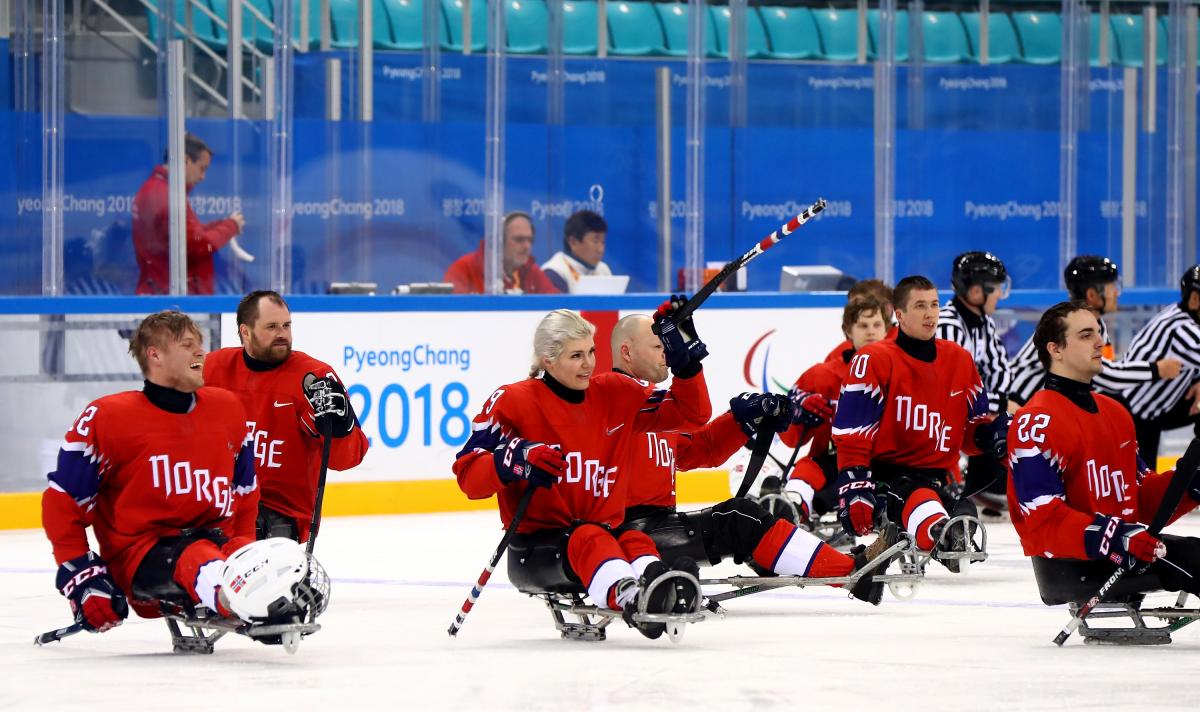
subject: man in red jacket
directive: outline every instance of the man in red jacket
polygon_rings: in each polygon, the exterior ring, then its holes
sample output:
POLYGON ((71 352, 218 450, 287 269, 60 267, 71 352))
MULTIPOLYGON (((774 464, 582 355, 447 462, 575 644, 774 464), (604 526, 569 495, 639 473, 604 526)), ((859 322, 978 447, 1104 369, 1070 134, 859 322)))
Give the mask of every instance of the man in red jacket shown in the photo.
POLYGON ((368 440, 361 430, 343 386, 332 367, 304 353, 292 350, 291 315, 285 300, 276 291, 254 291, 242 299, 237 310, 237 323, 242 345, 213 351, 204 362, 205 383, 233 391, 245 407, 262 495, 256 525, 258 539, 279 536, 307 542, 318 486, 322 444, 318 419, 329 417, 333 440, 328 468, 342 472, 360 464, 368 449, 368 440), (316 415, 312 393, 305 385, 305 376, 310 373, 332 391, 340 404, 339 414, 316 415))
MULTIPOLYGON (((512 211, 504 217, 502 230, 503 238, 503 284, 505 293, 528 294, 552 294, 560 292, 533 259, 531 254, 534 237, 534 230, 530 216, 524 212, 512 211)), ((457 259, 446 271, 443 280, 454 284, 454 294, 484 294, 484 244, 482 240, 477 249, 457 259)))
MULTIPOLYGON (((169 290, 169 195, 166 159, 164 154, 164 165, 157 166, 139 190, 133 202, 133 242, 140 271, 136 294, 166 294, 169 290)), ((213 254, 241 232, 245 221, 240 211, 235 211, 225 219, 203 224, 187 204, 186 226, 187 294, 214 294, 213 254)), ((212 150, 200 139, 187 133, 184 148, 185 156, 184 169, 187 192, 204 180, 212 158, 212 150)))

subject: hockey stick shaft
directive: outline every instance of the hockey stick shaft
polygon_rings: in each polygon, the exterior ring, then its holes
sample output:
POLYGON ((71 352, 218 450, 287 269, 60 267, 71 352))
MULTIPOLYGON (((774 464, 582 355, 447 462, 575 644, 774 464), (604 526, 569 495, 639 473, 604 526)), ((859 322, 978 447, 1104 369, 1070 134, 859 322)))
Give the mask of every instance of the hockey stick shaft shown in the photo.
POLYGON ((78 633, 84 629, 82 623, 74 623, 63 628, 46 632, 35 637, 34 644, 39 646, 58 641, 62 639, 78 633))
MULTIPOLYGON (((1168 485, 1158 508, 1147 532, 1157 538, 1181 502, 1195 475, 1195 470, 1185 473, 1176 472, 1168 485)), ((1088 600, 1052 641, 1061 647, 1074 631, 1078 629, 1083 621, 1125 574, 1127 569, 1120 565, 1101 586, 1097 593, 1088 600)))
POLYGON ((312 555, 320 525, 324 494, 331 451, 332 439, 332 423, 326 419, 321 422, 320 427, 322 439, 322 446, 320 468, 314 510, 310 524, 309 535, 306 550, 308 556, 312 555))
POLYGON ((735 496, 741 498, 746 496, 751 485, 757 477, 765 461, 773 440, 773 432, 758 432, 753 445, 749 462, 741 483, 735 496))
POLYGON ((536 488, 529 486, 521 497, 509 526, 486 567, 481 574, 462 606, 454 621, 449 627, 448 632, 451 637, 455 637, 465 622, 466 618, 481 594, 497 564, 506 551, 510 542, 526 512, 536 488))
POLYGON ((815 203, 775 231, 762 239, 750 250, 728 263, 681 307, 672 315, 672 319, 677 325, 686 319, 731 276, 739 269, 789 235, 824 209, 827 203, 824 198, 819 198, 815 203))

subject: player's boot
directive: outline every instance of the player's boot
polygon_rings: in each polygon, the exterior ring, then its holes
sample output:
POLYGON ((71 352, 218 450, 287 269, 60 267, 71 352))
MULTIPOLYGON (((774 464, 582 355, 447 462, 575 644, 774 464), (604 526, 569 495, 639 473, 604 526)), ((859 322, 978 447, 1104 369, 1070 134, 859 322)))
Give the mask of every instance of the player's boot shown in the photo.
MULTIPOLYGON (((687 579, 680 577, 675 580, 675 601, 674 612, 680 614, 692 613, 699 610, 702 593, 698 586, 687 579)), ((689 574, 698 581, 700 573, 700 566, 692 557, 682 556, 674 560, 671 568, 675 571, 689 574)))
POLYGON ((642 608, 648 613, 670 613, 675 607, 675 587, 669 583, 665 583, 655 588, 643 607, 642 601, 647 594, 650 584, 664 574, 669 572, 670 568, 663 562, 656 560, 647 565, 638 583, 638 591, 635 599, 624 605, 622 617, 630 627, 637 628, 646 638, 657 639, 667 630, 664 623, 640 622, 634 620, 633 616, 642 608))
POLYGON ((759 492, 758 502, 767 512, 796 526, 807 528, 809 517, 809 508, 801 496, 797 493, 785 488, 783 483, 779 477, 773 475, 765 478, 762 483, 759 492))
POLYGON ((980 550, 976 542, 976 535, 982 525, 976 517, 965 520, 957 518, 945 519, 931 526, 930 533, 936 542, 931 556, 953 573, 961 573, 971 560, 955 556, 945 556, 945 554, 960 554, 976 552, 980 550))
POLYGON ((881 556, 887 556, 886 560, 881 560, 871 566, 869 571, 863 574, 849 592, 855 597, 876 606, 881 603, 885 583, 874 580, 875 576, 884 574, 891 562, 902 555, 902 551, 885 554, 900 538, 900 532, 897 526, 889 522, 879 533, 875 541, 868 545, 858 545, 850 552, 854 559, 855 572, 862 570, 881 556))

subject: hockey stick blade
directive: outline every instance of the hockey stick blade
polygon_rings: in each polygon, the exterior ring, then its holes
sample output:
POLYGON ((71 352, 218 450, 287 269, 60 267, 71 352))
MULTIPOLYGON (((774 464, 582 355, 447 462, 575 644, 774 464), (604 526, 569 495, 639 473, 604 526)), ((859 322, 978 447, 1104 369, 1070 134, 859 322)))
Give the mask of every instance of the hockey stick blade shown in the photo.
MULTIPOLYGON (((677 325, 686 319, 710 296, 719 288, 721 284, 738 270, 812 219, 815 215, 825 209, 827 202, 824 198, 819 198, 815 203, 775 231, 762 239, 749 251, 728 263, 681 307, 670 317, 677 325)), ((659 333, 659 328, 656 324, 653 328, 654 333, 659 333)))
MULTIPOLYGON (((1187 473, 1174 473, 1148 529, 1148 533, 1153 537, 1157 537, 1170 519, 1190 486, 1195 474, 1195 470, 1187 473)), ((1125 567, 1118 567, 1102 585, 1095 595, 1088 600, 1056 636, 1053 640, 1054 644, 1061 647, 1072 634, 1079 628, 1083 621, 1123 576, 1126 572, 1125 567)))
POLYGON ((487 566, 480 575, 456 617, 448 629, 448 633, 452 638, 456 638, 458 632, 462 627, 467 616, 477 601, 500 559, 506 551, 509 544, 526 512, 536 488, 528 486, 518 503, 517 507, 509 526, 492 556, 487 566))
POLYGON ((46 632, 35 637, 34 642, 34 646, 41 646, 50 643, 59 641, 82 631, 83 627, 81 623, 75 623, 59 629, 46 632))

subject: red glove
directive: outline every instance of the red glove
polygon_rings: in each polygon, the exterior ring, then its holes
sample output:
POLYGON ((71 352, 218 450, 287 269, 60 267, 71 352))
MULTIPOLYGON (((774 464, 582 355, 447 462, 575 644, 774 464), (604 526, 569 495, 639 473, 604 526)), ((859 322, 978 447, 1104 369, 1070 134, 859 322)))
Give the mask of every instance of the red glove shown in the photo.
POLYGON ((852 467, 840 471, 837 479, 838 499, 838 518, 843 528, 848 534, 863 536, 874 530, 875 496, 875 487, 870 471, 864 467, 852 467))
POLYGON ((567 474, 567 464, 562 454, 558 449, 539 442, 533 442, 518 438, 513 438, 502 443, 494 452, 495 467, 498 475, 502 482, 507 485, 523 479, 534 487, 550 487, 567 474))
POLYGON ((834 415, 834 407, 823 394, 806 392, 794 387, 788 392, 788 397, 792 404, 793 410, 792 422, 810 428, 817 427, 829 421, 834 415))
POLYGON ((95 553, 90 552, 60 565, 56 579, 56 586, 69 601, 77 622, 90 632, 103 632, 120 625, 128 615, 129 607, 126 598, 109 574, 107 565, 95 553))
POLYGON ((1109 517, 1097 514, 1092 524, 1087 527, 1084 532, 1085 550, 1090 558, 1099 560, 1107 559, 1129 570, 1135 568, 1139 562, 1152 562, 1166 553, 1165 544, 1158 538, 1149 534, 1145 526, 1138 523, 1126 523, 1118 517, 1109 517))

